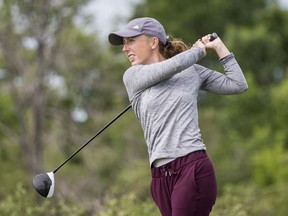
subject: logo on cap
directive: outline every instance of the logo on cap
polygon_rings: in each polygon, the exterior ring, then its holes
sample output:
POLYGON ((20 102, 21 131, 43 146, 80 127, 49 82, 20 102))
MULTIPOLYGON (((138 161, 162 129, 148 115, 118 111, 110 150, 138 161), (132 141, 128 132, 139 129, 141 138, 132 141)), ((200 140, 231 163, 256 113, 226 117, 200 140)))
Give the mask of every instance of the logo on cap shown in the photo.
POLYGON ((140 29, 138 25, 135 25, 135 26, 131 28, 139 30, 140 29))

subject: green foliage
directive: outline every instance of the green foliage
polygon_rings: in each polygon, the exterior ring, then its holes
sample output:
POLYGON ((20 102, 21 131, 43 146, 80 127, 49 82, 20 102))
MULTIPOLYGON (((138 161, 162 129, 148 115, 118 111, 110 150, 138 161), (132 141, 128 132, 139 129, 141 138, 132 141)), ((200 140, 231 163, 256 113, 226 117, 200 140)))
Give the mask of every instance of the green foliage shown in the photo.
POLYGON ((253 177, 254 175, 255 182, 262 186, 279 185, 283 185, 287 182, 288 176, 288 151, 283 148, 280 144, 274 144, 264 148, 260 150, 252 158, 252 164, 254 168, 253 177))
POLYGON ((14 193, 8 195, 5 199, 0 202, 0 208, 1 216, 17 216, 21 215, 26 216, 56 216, 61 215, 82 216, 87 215, 86 211, 75 203, 70 203, 64 200, 59 200, 59 202, 54 202, 50 200, 38 203, 33 202, 27 191, 20 182, 15 189, 14 193))
POLYGON ((241 64, 243 70, 249 73, 253 76, 255 82, 260 86, 266 87, 271 84, 277 82, 283 78, 281 72, 283 73, 285 63, 286 59, 285 54, 285 50, 283 47, 283 42, 278 32, 272 32, 266 27, 266 23, 260 23, 257 25, 252 27, 248 27, 230 26, 227 30, 224 40, 227 41, 228 46, 232 50, 239 60, 241 64))
POLYGON ((106 210, 100 213, 99 216, 116 216, 114 215, 121 216, 132 216, 130 215, 137 216, 141 216, 145 215, 154 216, 159 216, 159 211, 151 201, 152 200, 140 200, 138 199, 136 194, 132 192, 125 195, 124 195, 118 199, 113 199, 109 201, 107 205, 106 210))
POLYGON ((274 114, 273 117, 273 121, 271 122, 275 131, 279 133, 283 133, 283 134, 286 138, 284 142, 285 142, 286 147, 288 147, 288 138, 286 134, 286 132, 288 128, 288 122, 284 120, 288 118, 288 108, 287 110, 288 105, 287 101, 288 83, 288 79, 284 79, 279 85, 275 86, 271 89, 270 95, 271 101, 271 112, 275 113, 274 114))
POLYGON ((284 185, 278 186, 280 187, 261 188, 252 184, 247 185, 230 185, 228 184, 224 187, 223 194, 217 201, 215 206, 212 211, 211 216, 220 216, 224 215, 231 216, 269 216, 285 216, 287 213, 287 205, 284 204, 288 197, 287 192, 288 188, 284 185))
POLYGON ((16 119, 13 107, 13 103, 11 98, 9 94, 5 91, 3 91, 0 95, 0 115, 2 116, 1 120, 2 124, 4 124, 7 126, 12 127, 16 127, 16 123, 15 125, 16 119))

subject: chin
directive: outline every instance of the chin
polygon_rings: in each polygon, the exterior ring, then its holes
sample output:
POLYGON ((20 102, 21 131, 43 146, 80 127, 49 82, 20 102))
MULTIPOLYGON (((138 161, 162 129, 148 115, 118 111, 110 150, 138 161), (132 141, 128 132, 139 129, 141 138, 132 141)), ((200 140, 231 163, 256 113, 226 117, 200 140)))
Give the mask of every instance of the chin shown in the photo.
POLYGON ((132 67, 133 66, 138 65, 140 64, 136 62, 131 62, 132 67))

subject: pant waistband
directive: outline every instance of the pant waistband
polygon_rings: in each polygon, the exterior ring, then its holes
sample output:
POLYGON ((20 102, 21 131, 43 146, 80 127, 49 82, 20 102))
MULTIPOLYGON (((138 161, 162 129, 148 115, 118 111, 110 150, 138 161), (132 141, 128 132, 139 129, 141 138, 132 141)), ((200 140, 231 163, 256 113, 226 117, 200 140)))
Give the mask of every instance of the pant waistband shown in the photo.
POLYGON ((177 170, 189 163, 199 160, 199 159, 207 157, 206 151, 205 150, 202 150, 198 151, 192 152, 185 156, 177 158, 174 160, 166 164, 159 167, 152 167, 151 170, 152 177, 155 177, 170 176, 177 173, 176 172, 177 170))

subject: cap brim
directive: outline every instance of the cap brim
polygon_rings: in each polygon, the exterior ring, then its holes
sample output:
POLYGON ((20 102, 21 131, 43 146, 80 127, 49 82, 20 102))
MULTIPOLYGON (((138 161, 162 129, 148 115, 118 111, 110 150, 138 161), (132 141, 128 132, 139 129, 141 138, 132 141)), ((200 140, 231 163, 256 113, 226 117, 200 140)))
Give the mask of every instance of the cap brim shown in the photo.
POLYGON ((109 34, 108 38, 109 42, 113 45, 122 45, 123 43, 123 38, 133 37, 143 34, 137 31, 129 30, 121 30, 123 31, 114 32, 109 34))

